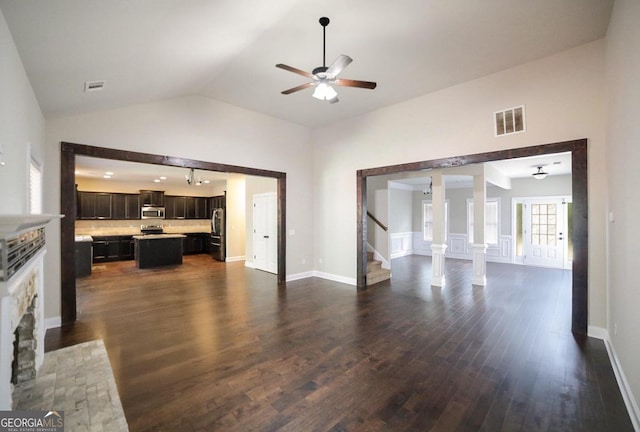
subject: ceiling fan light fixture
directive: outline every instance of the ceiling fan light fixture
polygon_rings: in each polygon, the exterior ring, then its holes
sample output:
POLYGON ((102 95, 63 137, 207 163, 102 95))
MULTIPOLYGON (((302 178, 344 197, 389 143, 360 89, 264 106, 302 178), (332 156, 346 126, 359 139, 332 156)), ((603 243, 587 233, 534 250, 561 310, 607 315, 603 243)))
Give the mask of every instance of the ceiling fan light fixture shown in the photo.
POLYGON ((538 166, 536 172, 532 174, 532 175, 535 179, 540 180, 544 179, 548 174, 547 172, 542 171, 542 166, 538 166))
POLYGON ((337 96, 337 92, 327 83, 322 82, 317 84, 314 92, 312 96, 317 99, 325 101, 328 101, 333 99, 337 96))

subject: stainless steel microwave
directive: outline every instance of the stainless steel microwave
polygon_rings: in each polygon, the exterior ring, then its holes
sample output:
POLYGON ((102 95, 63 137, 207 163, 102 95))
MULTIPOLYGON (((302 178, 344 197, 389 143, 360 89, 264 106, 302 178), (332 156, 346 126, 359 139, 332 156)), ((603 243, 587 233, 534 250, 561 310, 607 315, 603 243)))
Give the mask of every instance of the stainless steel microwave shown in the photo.
POLYGON ((165 208, 163 207, 142 207, 141 210, 141 219, 164 219, 165 217, 165 208))

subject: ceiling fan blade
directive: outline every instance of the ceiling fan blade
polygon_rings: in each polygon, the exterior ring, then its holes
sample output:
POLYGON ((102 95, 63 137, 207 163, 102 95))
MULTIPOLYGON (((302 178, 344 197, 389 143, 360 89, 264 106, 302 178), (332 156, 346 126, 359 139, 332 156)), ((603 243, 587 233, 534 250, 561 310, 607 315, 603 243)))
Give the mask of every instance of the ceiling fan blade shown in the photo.
POLYGON ((305 89, 314 85, 316 83, 310 82, 309 82, 287 90, 282 91, 281 93, 286 95, 289 94, 305 89))
POLYGON ((328 69, 327 68, 326 74, 335 77, 350 64, 354 60, 348 56, 344 55, 340 55, 328 69))
POLYGON ((308 78, 313 79, 313 75, 310 73, 290 66, 283 64, 276 64, 276 67, 295 73, 304 76, 308 78))
POLYGON ((357 80, 343 79, 336 79, 334 83, 335 84, 340 86, 353 87, 369 89, 375 89, 377 85, 375 82, 361 81, 357 80))

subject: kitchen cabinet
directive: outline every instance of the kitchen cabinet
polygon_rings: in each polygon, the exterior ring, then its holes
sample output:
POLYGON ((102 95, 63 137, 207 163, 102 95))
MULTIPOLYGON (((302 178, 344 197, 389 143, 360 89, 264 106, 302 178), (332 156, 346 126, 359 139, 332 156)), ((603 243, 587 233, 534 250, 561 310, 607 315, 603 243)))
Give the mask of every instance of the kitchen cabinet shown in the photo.
POLYGON ((77 215, 78 219, 112 219, 112 194, 99 192, 78 192, 78 204, 77 215))
POLYGON ((141 210, 140 196, 137 194, 125 194, 125 219, 130 220, 135 220, 140 219, 140 208, 141 210))
POLYGON ((178 196, 170 196, 168 195, 164 197, 165 205, 165 219, 209 219, 209 211, 208 198, 204 197, 178 196))
POLYGON ((173 196, 165 195, 164 199, 165 207, 165 219, 176 219, 175 204, 176 198, 178 197, 173 196))
POLYGON ((96 263, 123 260, 132 259, 134 258, 133 241, 132 236, 93 236, 93 240, 92 244, 93 250, 93 262, 96 263))
POLYGON ((183 252, 185 255, 190 254, 196 254, 205 253, 206 251, 205 245, 208 240, 209 234, 207 233, 187 233, 183 239, 183 252))
POLYGON ((138 194, 132 194, 112 193, 112 204, 111 219, 118 220, 133 220, 140 219, 140 203, 138 194))
POLYGON ((195 219, 209 219, 210 217, 209 213, 208 198, 202 197, 195 197, 195 219))
MULTIPOLYGON (((225 208, 226 206, 226 196, 224 195, 219 195, 221 196, 216 196, 209 198, 208 209, 208 213, 210 213, 212 209, 219 208, 225 208)), ((209 215, 206 217, 208 218, 211 216, 209 215)))
POLYGON ((91 275, 92 269, 92 238, 89 236, 77 236, 75 242, 75 273, 76 277, 79 277, 91 275))
POLYGON ((145 206, 164 207, 164 191, 142 190, 140 192, 140 198, 141 206, 145 206))
POLYGON ((136 265, 139 269, 170 265, 179 265, 183 263, 183 241, 184 235, 176 234, 159 234, 155 235, 150 235, 133 236, 135 243, 135 259, 136 265))

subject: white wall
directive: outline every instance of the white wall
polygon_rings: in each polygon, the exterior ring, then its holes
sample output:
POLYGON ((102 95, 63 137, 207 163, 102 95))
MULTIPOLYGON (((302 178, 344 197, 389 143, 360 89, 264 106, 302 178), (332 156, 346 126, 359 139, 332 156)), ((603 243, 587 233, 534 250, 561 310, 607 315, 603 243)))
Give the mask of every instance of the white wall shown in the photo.
POLYGON ((604 94, 604 41, 597 41, 559 54, 370 113, 314 130, 314 179, 315 199, 314 254, 316 262, 323 260, 321 271, 353 279, 356 273, 356 171, 360 169, 535 145, 581 138, 589 138, 589 246, 591 251, 589 265, 589 324, 601 327, 605 326, 605 267, 598 252, 604 250, 605 205, 604 168, 601 162, 605 153, 604 94), (493 130, 493 112, 522 104, 526 105, 527 129, 525 133, 495 138, 493 130))
POLYGON ((638 0, 616 0, 608 32, 607 59, 608 117, 607 148, 607 161, 608 175, 600 180, 608 183, 608 210, 615 216, 615 222, 608 224, 608 260, 609 312, 607 326, 613 347, 617 355, 636 403, 640 400, 640 344, 638 339, 640 294, 638 279, 638 244, 640 240, 640 226, 636 217, 640 212, 640 135, 640 8, 638 0))
MULTIPOLYGON (((50 166, 59 166, 61 141, 165 155, 278 171, 287 172, 287 228, 295 229, 296 235, 287 237, 287 275, 311 271, 312 217, 312 191, 310 133, 306 128, 206 98, 193 96, 58 119, 48 119, 46 126, 46 153, 50 166), (305 256, 306 264, 301 263, 305 256)), ((53 299, 46 305, 45 316, 50 317, 60 316, 60 249, 59 228, 54 236, 46 262, 47 282, 46 291, 53 299)), ((46 206, 59 212, 59 169, 46 171, 45 180, 46 206)), ((242 239, 239 244, 228 251, 228 255, 244 253, 244 225, 235 227, 228 225, 228 230, 237 230, 242 239)), ((242 207, 244 207, 244 181, 235 188, 242 189, 242 207)), ((229 182, 227 188, 229 196, 234 188, 229 182)))
POLYGON ((44 119, 27 77, 15 45, 1 10, 0 13, 0 153, 0 157, 6 164, 0 167, 0 186, 2 199, 0 199, 0 214, 28 214, 28 178, 29 146, 33 156, 41 165, 43 172, 57 166, 44 160, 44 119))

